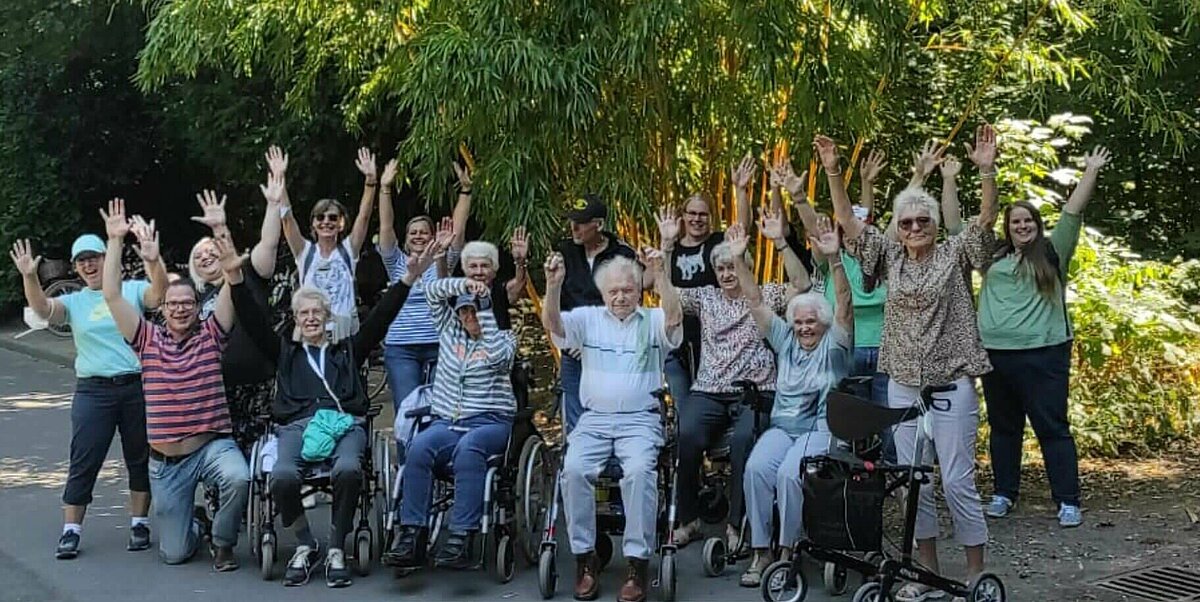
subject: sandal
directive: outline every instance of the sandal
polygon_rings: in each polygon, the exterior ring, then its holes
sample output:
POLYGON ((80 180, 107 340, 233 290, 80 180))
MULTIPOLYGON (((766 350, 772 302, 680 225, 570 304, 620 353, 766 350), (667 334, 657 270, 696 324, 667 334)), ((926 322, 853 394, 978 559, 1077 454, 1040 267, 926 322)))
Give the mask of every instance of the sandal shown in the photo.
POLYGON ((923 584, 915 583, 907 583, 896 593, 895 598, 896 602, 921 602, 931 600, 940 600, 945 598, 945 592, 923 584))
POLYGON ((771 563, 771 556, 769 552, 765 553, 760 557, 759 552, 755 552, 746 570, 741 576, 739 582, 740 586, 750 588, 755 588, 761 586, 762 575, 765 570, 771 563))

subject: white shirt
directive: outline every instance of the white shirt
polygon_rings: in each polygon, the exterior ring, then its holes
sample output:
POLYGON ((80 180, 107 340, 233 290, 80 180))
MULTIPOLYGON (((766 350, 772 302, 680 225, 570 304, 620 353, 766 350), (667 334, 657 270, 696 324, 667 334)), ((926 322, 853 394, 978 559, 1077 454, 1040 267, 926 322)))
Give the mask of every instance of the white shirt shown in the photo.
POLYGON ((682 343, 682 327, 678 324, 668 333, 663 310, 639 308, 624 320, 619 320, 605 307, 580 307, 561 315, 566 337, 562 346, 581 349, 582 373, 580 387, 581 404, 587 410, 605 413, 646 411, 658 409, 658 401, 650 394, 662 386, 664 365, 667 354, 682 343))

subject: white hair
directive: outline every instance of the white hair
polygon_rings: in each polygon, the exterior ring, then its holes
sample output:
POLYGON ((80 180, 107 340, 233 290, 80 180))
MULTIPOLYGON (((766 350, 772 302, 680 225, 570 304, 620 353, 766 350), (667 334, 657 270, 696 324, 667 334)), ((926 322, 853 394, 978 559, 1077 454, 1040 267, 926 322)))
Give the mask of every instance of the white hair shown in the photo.
POLYGON ((460 263, 465 271, 469 259, 486 259, 490 262, 493 269, 499 269, 499 253, 498 249, 493 243, 477 240, 466 243, 462 250, 460 263))
POLYGON ((935 227, 940 227, 940 214, 938 201, 922 188, 906 188, 895 197, 892 221, 898 226, 898 220, 906 213, 926 214, 932 221, 935 227))
MULTIPOLYGON (((330 298, 326 292, 318 288, 308 285, 301 287, 292 294, 291 303, 291 309, 294 315, 299 308, 301 302, 307 300, 314 300, 318 302, 328 318, 332 315, 331 302, 330 298)), ((293 341, 301 341, 301 328, 299 320, 295 320, 295 326, 293 332, 293 341)))
POLYGON ((215 244, 212 237, 206 236, 196 242, 189 253, 188 268, 189 276, 195 286, 197 293, 202 293, 210 286, 209 282, 205 281, 199 274, 196 267, 195 254, 200 247, 205 244, 215 244))
MULTIPOLYGON (((720 264, 732 263, 734 259, 729 242, 723 242, 714 246, 710 253, 710 262, 714 267, 720 264)), ((753 261, 748 250, 744 254, 744 259, 748 265, 752 265, 753 261)))
POLYGON ((604 262, 595 270, 594 277, 594 281, 597 288, 603 292, 605 287, 604 284, 611 273, 615 273, 623 275, 633 280, 639 287, 642 280, 642 267, 636 261, 623 256, 617 256, 604 262))
POLYGON ((789 323, 795 319, 795 315, 798 310, 804 308, 816 309, 818 321, 827 327, 831 327, 833 320, 833 309, 823 295, 815 292, 810 291, 796 296, 791 299, 787 306, 787 316, 789 323))

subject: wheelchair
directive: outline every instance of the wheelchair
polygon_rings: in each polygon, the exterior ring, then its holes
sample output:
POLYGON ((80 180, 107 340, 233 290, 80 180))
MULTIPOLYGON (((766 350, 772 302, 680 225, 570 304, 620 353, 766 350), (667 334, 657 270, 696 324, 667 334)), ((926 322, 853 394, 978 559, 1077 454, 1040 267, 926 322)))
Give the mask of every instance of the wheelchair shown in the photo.
MULTIPOLYGON (((664 443, 658 456, 658 506, 656 532, 661 557, 657 577, 652 580, 651 587, 657 586, 664 602, 675 601, 677 581, 676 560, 677 547, 673 540, 673 530, 676 520, 676 498, 675 475, 677 467, 678 419, 675 403, 670 397, 666 388, 661 388, 651 393, 659 401, 659 411, 663 426, 664 443)), ((624 534, 624 512, 619 483, 623 475, 614 458, 610 458, 610 463, 602 470, 595 483, 596 517, 596 534, 595 551, 601 573, 611 560, 614 553, 613 536, 624 534)), ((560 510, 562 473, 561 459, 565 457, 565 438, 563 445, 553 452, 554 459, 543 459, 543 464, 553 461, 557 466, 552 487, 548 495, 549 506, 544 515, 537 563, 539 592, 544 600, 553 598, 556 593, 558 578, 557 561, 557 521, 560 510)), ((552 451, 545 447, 543 455, 550 456, 552 451)), ((565 425, 565 410, 562 419, 565 425)))
MULTIPOLYGON (((268 426, 266 434, 255 441, 251 449, 249 463, 251 475, 246 516, 247 531, 251 554, 258 560, 262 579, 268 581, 274 578, 274 568, 278 555, 278 540, 275 527, 276 508, 269 490, 271 472, 277 457, 277 441, 273 426, 268 426)), ((376 547, 383 541, 378 526, 373 532, 370 517, 382 486, 372 436, 374 419, 379 415, 382 406, 372 403, 368 408, 364 424, 360 425, 368 433, 367 446, 364 450, 361 467, 362 480, 357 507, 358 522, 354 531, 353 546, 347 549, 347 556, 353 555, 351 564, 356 574, 366 577, 382 550, 376 547)), ((332 495, 331 462, 327 461, 305 467, 302 474, 302 485, 316 491, 332 495)))
MULTIPOLYGON (((520 545, 519 523, 523 463, 518 458, 541 441, 532 421, 532 411, 528 403, 528 388, 531 366, 527 360, 518 360, 513 369, 513 387, 516 406, 512 429, 504 453, 491 456, 487 459, 487 467, 483 516, 471 555, 474 561, 473 569, 487 569, 499 583, 508 583, 515 576, 516 554, 520 545)), ((400 441, 387 431, 379 431, 375 435, 380 464, 389 468, 384 473, 382 491, 390 492, 379 500, 381 534, 384 550, 390 549, 393 539, 398 529, 403 488, 404 460, 398 453, 394 464, 391 448, 400 441)), ((428 561, 446 525, 455 495, 453 467, 434 471, 425 556, 428 561)), ((425 403, 403 412, 403 417, 412 421, 411 431, 406 439, 406 448, 420 431, 433 420, 432 407, 425 403)), ((394 576, 401 578, 416 572, 420 567, 395 567, 394 576)), ((425 385, 421 388, 426 390, 432 385, 425 385)))
POLYGON ((828 454, 804 459, 799 469, 805 474, 803 485, 805 538, 796 544, 792 558, 771 564, 762 575, 761 595, 766 602, 801 601, 807 596, 808 584, 801 565, 805 554, 824 564, 825 588, 835 595, 846 592, 848 569, 862 574, 863 582, 853 595, 853 602, 891 602, 893 586, 905 581, 920 583, 973 602, 1006 602, 1004 583, 994 573, 983 572, 968 584, 932 572, 913 558, 914 536, 920 488, 931 484, 934 467, 925 464, 883 465, 876 463, 882 448, 878 435, 881 430, 909 420, 918 420, 915 458, 921 458, 925 446, 932 444, 925 415, 932 409, 945 407, 950 401, 935 398, 933 394, 955 390, 956 386, 924 387, 910 408, 884 408, 848 392, 856 383, 844 383, 827 397, 827 418, 831 433, 842 442, 828 454), (883 553, 883 505, 885 498, 905 487, 903 532, 898 558, 883 553))

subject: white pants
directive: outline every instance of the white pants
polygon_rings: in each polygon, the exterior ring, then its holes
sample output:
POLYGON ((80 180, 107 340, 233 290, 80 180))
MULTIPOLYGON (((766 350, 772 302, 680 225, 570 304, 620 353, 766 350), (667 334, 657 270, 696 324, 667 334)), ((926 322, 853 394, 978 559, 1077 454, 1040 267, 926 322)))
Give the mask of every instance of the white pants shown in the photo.
MULTIPOLYGON (((957 390, 933 395, 940 400, 949 400, 949 410, 930 409, 932 442, 926 441, 923 458, 914 461, 919 420, 911 420, 895 426, 894 438, 899 464, 932 464, 935 453, 939 464, 943 491, 952 517, 956 542, 964 546, 984 545, 988 539, 988 531, 975 481, 975 448, 979 419, 979 401, 973 380, 965 377, 955 381, 957 390)), ((939 534, 936 502, 932 482, 921 487, 914 536, 919 540, 936 538, 939 534)), ((909 407, 919 398, 920 389, 898 383, 892 379, 888 389, 888 402, 892 408, 909 407)))
POLYGON ((769 548, 771 536, 772 503, 777 501, 780 520, 780 545, 791 547, 801 538, 803 531, 803 495, 801 485, 802 476, 800 465, 803 458, 827 454, 831 444, 831 435, 827 432, 812 432, 794 438, 780 428, 771 428, 763 434, 755 445, 748 460, 743 485, 753 548, 769 548))
POLYGON ((613 455, 619 460, 623 474, 620 486, 625 515, 625 525, 622 550, 626 558, 649 559, 655 546, 658 502, 657 477, 657 460, 663 439, 660 414, 650 412, 607 414, 588 411, 583 413, 577 424, 568 436, 568 445, 563 464, 562 491, 568 534, 572 553, 577 555, 594 551, 596 535, 595 496, 595 480, 613 455))

